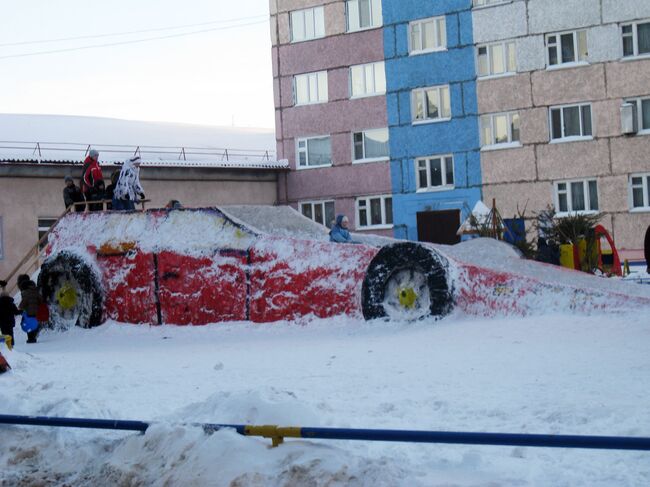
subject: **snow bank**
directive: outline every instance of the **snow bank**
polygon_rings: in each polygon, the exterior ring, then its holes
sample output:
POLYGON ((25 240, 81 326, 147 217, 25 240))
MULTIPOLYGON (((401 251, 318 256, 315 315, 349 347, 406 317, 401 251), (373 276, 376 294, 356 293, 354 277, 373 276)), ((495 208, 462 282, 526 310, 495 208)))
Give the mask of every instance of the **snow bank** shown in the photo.
POLYGON ((17 347, 6 355, 14 370, 0 377, 0 401, 3 413, 148 420, 156 423, 145 435, 110 431, 1 426, 0 485, 151 486, 402 486, 633 487, 650 484, 647 452, 635 452, 287 439, 279 448, 270 448, 270 440, 240 436, 229 430, 207 436, 189 422, 273 424, 307 426, 597 435, 650 436, 650 390, 647 386, 650 357, 646 351, 650 333, 647 317, 637 313, 580 317, 568 313, 543 317, 495 320, 447 318, 438 322, 366 322, 344 318, 311 321, 307 327, 287 322, 267 326, 233 323, 198 328, 122 326, 113 322, 91 330, 75 329, 67 333, 43 332, 38 344, 27 346, 19 331, 17 347))

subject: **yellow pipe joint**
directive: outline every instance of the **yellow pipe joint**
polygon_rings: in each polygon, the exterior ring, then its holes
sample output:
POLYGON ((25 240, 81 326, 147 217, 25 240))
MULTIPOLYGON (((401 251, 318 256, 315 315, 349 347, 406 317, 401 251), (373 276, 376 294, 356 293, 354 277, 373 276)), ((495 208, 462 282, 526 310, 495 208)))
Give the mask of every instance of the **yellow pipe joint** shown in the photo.
POLYGON ((244 427, 246 436, 260 436, 266 438, 270 438, 272 441, 272 446, 275 447, 283 443, 285 437, 302 438, 301 427, 283 427, 275 425, 262 425, 258 426, 248 425, 244 427))

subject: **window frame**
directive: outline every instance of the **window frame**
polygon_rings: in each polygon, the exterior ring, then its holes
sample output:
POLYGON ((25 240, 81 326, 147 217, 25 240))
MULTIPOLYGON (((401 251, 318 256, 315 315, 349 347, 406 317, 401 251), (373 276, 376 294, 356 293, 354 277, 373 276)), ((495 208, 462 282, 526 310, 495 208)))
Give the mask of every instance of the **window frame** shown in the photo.
POLYGON ((572 30, 549 33, 544 36, 545 48, 546 69, 551 70, 576 67, 585 66, 589 65, 589 40, 588 29, 575 29, 577 30, 572 30), (573 61, 561 61, 562 51, 561 37, 568 34, 572 34, 573 38, 573 45, 575 60, 573 61), (553 36, 557 38, 555 46, 556 46, 558 63, 554 64, 550 64, 549 41, 549 37, 553 36), (579 43, 578 34, 582 32, 585 33, 586 54, 585 59, 581 60, 579 58, 579 43))
POLYGON ((472 9, 478 9, 492 7, 503 4, 512 3, 513 0, 472 0, 472 9))
POLYGON ((313 169, 317 168, 330 167, 333 165, 332 158, 331 135, 319 135, 317 136, 301 137, 295 139, 296 159, 295 158, 296 169, 299 170, 313 169), (324 139, 326 138, 329 139, 330 145, 330 161, 328 164, 310 165, 309 162, 309 140, 324 139), (306 141, 306 158, 307 164, 303 166, 300 163, 300 149, 299 145, 301 141, 306 141))
POLYGON ((650 52, 639 54, 638 35, 638 26, 641 24, 650 24, 650 19, 631 22, 621 23, 620 26, 621 41, 620 46, 621 59, 626 60, 642 59, 650 57, 650 52), (628 26, 632 27, 632 33, 631 33, 633 44, 633 54, 625 55, 624 40, 627 34, 623 32, 623 29, 628 26))
POLYGON ((629 211, 632 213, 650 212, 650 171, 645 173, 633 173, 628 176, 628 197, 629 211), (638 207, 634 207, 633 189, 640 187, 633 184, 633 178, 642 178, 641 186, 643 199, 643 206, 638 207))
POLYGON ((328 72, 327 70, 313 72, 296 74, 293 78, 294 106, 302 106, 326 103, 329 101, 328 72), (309 95, 311 95, 311 78, 314 77, 316 81, 317 100, 315 101, 299 102, 298 97, 298 78, 307 77, 307 86, 309 95), (319 97, 321 92, 321 88, 324 88, 325 97, 322 101, 319 97), (324 87, 321 87, 319 80, 324 73, 324 87))
POLYGON ((549 107, 549 133, 550 143, 561 143, 577 141, 586 141, 594 139, 594 125, 592 105, 591 103, 575 103, 577 104, 558 105, 549 107), (564 109, 572 108, 574 107, 578 107, 580 116, 580 129, 581 135, 577 136, 565 136, 564 109), (562 136, 558 138, 553 137, 553 110, 560 110, 561 118, 560 120, 561 124, 562 136), (588 106, 590 110, 590 117, 591 135, 582 135, 584 129, 583 108, 588 106))
POLYGON ((502 41, 479 44, 476 47, 475 53, 476 57, 476 66, 477 78, 478 80, 512 76, 517 74, 517 59, 516 40, 508 40, 506 41, 502 41), (491 54, 491 48, 496 46, 498 46, 502 49, 506 70, 502 73, 492 73, 491 70, 492 61, 491 54), (481 56, 479 51, 485 47, 486 51, 488 70, 488 74, 480 74, 480 62, 481 56), (515 54, 514 67, 514 71, 509 70, 510 66, 508 54, 510 45, 512 45, 512 49, 515 54))
POLYGON ((290 43, 295 43, 304 42, 316 39, 320 39, 325 37, 325 17, 324 6, 317 6, 294 10, 289 12, 289 25, 290 43), (314 37, 309 37, 305 34, 305 37, 301 39, 294 39, 294 20, 293 18, 294 14, 302 14, 305 33, 307 32, 306 25, 306 14, 308 11, 312 11, 314 26, 314 37), (316 12, 317 10, 321 11, 322 26, 317 26, 316 12), (322 35, 317 34, 317 27, 322 27, 322 35))
POLYGON ((596 214, 600 212, 600 197, 597 178, 593 177, 593 178, 563 180, 555 181, 553 183, 553 198, 557 216, 562 217, 581 214, 596 214), (582 182, 583 188, 585 210, 572 210, 572 195, 571 184, 582 182), (564 184, 566 188, 562 193, 566 193, 567 207, 567 211, 561 211, 559 200, 560 193, 559 186, 560 184, 564 184), (596 182, 596 198, 597 208, 592 210, 592 203, 590 198, 589 185, 590 182, 596 182))
POLYGON ((386 127, 382 127, 378 128, 368 129, 352 132, 351 136, 352 144, 352 164, 360 164, 372 162, 381 162, 390 160, 390 148, 389 152, 386 156, 378 157, 371 157, 373 158, 366 157, 366 150, 365 146, 366 132, 369 132, 381 130, 386 130, 388 137, 388 141, 390 141, 390 130, 386 127), (362 140, 363 158, 356 159, 356 149, 355 134, 362 134, 362 140))
POLYGON ((433 192, 447 191, 455 189, 456 174, 455 173, 455 163, 453 154, 447 154, 435 155, 420 157, 414 159, 415 171, 416 193, 433 192), (431 165, 429 161, 439 159, 441 163, 441 168, 442 184, 435 186, 431 185, 431 165), (420 163, 425 161, 425 168, 427 175, 427 187, 420 187, 420 163), (447 165, 450 158, 451 160, 452 176, 454 180, 450 185, 447 180, 447 165))
POLYGON ((508 112, 503 112, 479 115, 479 124, 481 143, 481 150, 492 150, 513 148, 522 147, 521 138, 521 117, 518 111, 512 111, 508 112), (496 142, 495 128, 495 117, 507 116, 508 142, 496 142), (491 143, 486 144, 483 138, 483 120, 489 117, 490 121, 491 143), (514 116, 517 116, 519 120, 519 139, 515 141, 513 138, 513 132, 512 128, 514 116))
POLYGON ((4 258, 4 239, 3 222, 3 218, 0 214, 0 260, 1 262, 4 258))
POLYGON ((326 221, 327 215, 326 205, 331 203, 334 218, 336 217, 335 200, 332 199, 328 200, 318 200, 298 201, 298 209, 300 214, 305 217, 316 223, 322 224, 328 228, 332 228, 330 224, 326 221), (318 222, 315 218, 315 206, 322 206, 322 213, 324 221, 323 223, 318 222), (303 206, 310 206, 311 210, 312 217, 307 216, 303 211, 303 206))
POLYGON ((409 22, 408 35, 408 47, 410 56, 430 53, 447 51, 447 39, 446 16, 439 16, 419 19, 409 22), (423 49, 424 48, 414 49, 412 43, 413 35, 412 28, 417 25, 420 27, 420 42, 423 46, 423 34, 422 25, 429 22, 434 22, 434 30, 435 34, 434 37, 437 41, 440 36, 440 22, 442 23, 444 36, 441 38, 442 44, 436 47, 423 49))
MULTIPOLYGON (((452 120, 451 93, 451 88, 449 84, 440 85, 411 89, 411 116, 413 125, 444 122, 452 120), (426 98, 426 92, 430 90, 437 90, 438 95, 439 113, 442 112, 441 108, 442 106, 440 93, 443 88, 446 88, 448 96, 448 100, 447 100, 449 112, 449 116, 447 117, 440 116, 436 118, 427 117, 423 119, 417 119, 416 117, 417 109, 416 111, 417 102, 416 98, 421 92, 426 98)), ((428 105, 425 98, 423 105, 428 112, 428 105)))
POLYGON ((352 33, 379 28, 383 26, 382 9, 382 0, 369 0, 369 6, 370 8, 369 17, 371 21, 370 25, 363 27, 361 25, 361 19, 360 10, 358 6, 360 0, 346 0, 345 3, 346 29, 346 33, 352 33), (358 28, 352 28, 350 20, 350 3, 357 3, 357 11, 359 14, 358 22, 359 26, 358 28), (374 23, 376 15, 374 11, 377 7, 379 11, 378 15, 380 20, 379 24, 375 25, 374 23))
POLYGON ((376 96, 382 96, 386 94, 386 84, 385 61, 378 61, 374 62, 351 65, 349 68, 349 91, 351 100, 376 96), (364 90, 367 85, 367 77, 366 66, 373 66, 373 83, 374 90, 377 90, 377 69, 380 64, 382 67, 383 87, 383 91, 364 92, 363 94, 354 94, 353 68, 362 68, 363 76, 363 82, 364 90))
POLYGON ((366 230, 389 229, 393 228, 394 224, 394 219, 392 213, 392 207, 393 194, 382 194, 380 195, 364 196, 355 198, 356 230, 366 230), (381 216, 382 224, 377 224, 361 225, 361 207, 360 202, 365 201, 365 209, 367 212, 366 218, 370 223, 372 220, 371 206, 370 201, 376 199, 381 199, 381 216), (391 223, 387 223, 386 199, 391 199, 391 223))
POLYGON ((643 128, 643 101, 648 102, 648 109, 650 112, 650 96, 645 97, 643 96, 634 98, 624 99, 624 103, 629 103, 635 105, 636 114, 636 118, 637 128, 636 135, 650 135, 650 124, 647 128, 643 128))

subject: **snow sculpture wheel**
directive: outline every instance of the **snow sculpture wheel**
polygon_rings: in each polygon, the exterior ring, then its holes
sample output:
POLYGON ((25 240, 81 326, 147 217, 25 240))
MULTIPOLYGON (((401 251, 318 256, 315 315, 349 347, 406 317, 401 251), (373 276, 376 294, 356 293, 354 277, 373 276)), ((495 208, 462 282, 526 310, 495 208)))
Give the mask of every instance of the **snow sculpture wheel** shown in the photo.
POLYGON ((103 294, 99 280, 92 268, 79 257, 71 252, 63 252, 47 260, 42 265, 38 280, 38 285, 42 295, 48 306, 52 320, 55 326, 62 328, 68 328, 76 325, 86 328, 96 326, 101 323, 103 294))
POLYGON ((362 310, 365 319, 372 319, 386 317, 393 319, 415 320, 430 316, 441 318, 450 312, 453 307, 453 301, 447 277, 448 262, 435 251, 411 242, 404 242, 383 247, 370 263, 362 287, 362 310))

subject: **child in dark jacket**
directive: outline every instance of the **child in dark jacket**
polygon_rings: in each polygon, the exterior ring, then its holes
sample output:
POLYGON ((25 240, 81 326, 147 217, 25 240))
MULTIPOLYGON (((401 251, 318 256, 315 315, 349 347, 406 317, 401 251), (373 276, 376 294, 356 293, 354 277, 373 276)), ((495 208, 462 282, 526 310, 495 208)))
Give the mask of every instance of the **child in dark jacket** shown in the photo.
POLYGON ((15 316, 20 314, 20 312, 17 308, 12 297, 9 296, 5 291, 7 283, 6 281, 0 280, 0 330, 2 334, 11 338, 11 344, 13 347, 14 341, 14 336, 13 331, 15 324, 15 316))
MULTIPOLYGON (((21 291, 21 302, 18 308, 23 311, 27 317, 36 320, 37 315, 42 301, 40 294, 34 282, 26 275, 22 275, 18 277, 19 288, 21 291)), ((37 326, 34 330, 27 332, 28 338, 26 343, 36 343, 39 330, 37 326)))

